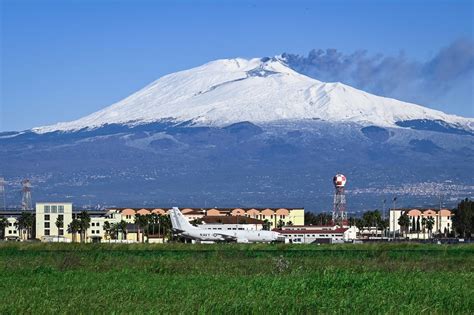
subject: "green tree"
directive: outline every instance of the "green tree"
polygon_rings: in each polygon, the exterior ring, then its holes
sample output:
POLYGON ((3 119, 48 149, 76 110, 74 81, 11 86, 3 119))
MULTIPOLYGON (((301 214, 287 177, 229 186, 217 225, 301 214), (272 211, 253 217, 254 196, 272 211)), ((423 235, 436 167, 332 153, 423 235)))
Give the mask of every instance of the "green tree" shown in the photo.
POLYGON ((155 233, 158 229, 159 225, 160 215, 155 213, 152 213, 150 216, 150 222, 152 233, 152 235, 155 235, 155 233))
POLYGON ((118 223, 117 224, 117 232, 120 232, 122 235, 122 239, 125 240, 127 239, 127 233, 128 235, 127 226, 127 222, 123 220, 122 220, 118 223))
POLYGON ((111 236, 111 227, 112 229, 110 222, 106 221, 105 221, 103 225, 104 234, 105 238, 110 240, 111 236))
POLYGON ((164 242, 166 237, 169 241, 172 237, 172 228, 171 221, 169 215, 164 215, 160 216, 160 224, 162 229, 163 241, 164 242))
POLYGON ((67 228, 68 233, 72 234, 72 241, 75 242, 77 241, 77 234, 81 229, 81 223, 79 219, 76 218, 71 221, 67 228))
POLYGON ((423 238, 425 238, 426 230, 426 225, 427 221, 426 217, 423 217, 421 221, 422 230, 423 236, 423 238))
POLYGON ((8 221, 5 217, 1 216, 0 217, 0 239, 4 239, 5 237, 5 230, 8 225, 8 221))
POLYGON ((135 222, 134 222, 137 226, 138 227, 137 240, 139 242, 144 242, 144 235, 146 231, 146 228, 148 225, 149 224, 148 217, 145 215, 136 214, 135 217, 135 222))
POLYGON ((202 224, 203 222, 202 218, 197 218, 189 222, 194 226, 196 226, 202 224))
POLYGON ((428 230, 429 233, 428 238, 431 238, 432 236, 432 232, 435 221, 433 217, 430 216, 426 221, 426 226, 428 230))
POLYGON ((20 239, 25 239, 24 235, 26 234, 26 239, 30 239, 31 238, 32 230, 33 224, 34 226, 35 219, 34 215, 30 212, 23 211, 20 215, 15 223, 15 225, 19 233, 20 239))
POLYGON ((78 215, 79 225, 80 239, 82 243, 86 241, 87 234, 87 230, 90 226, 90 221, 91 221, 89 213, 87 211, 83 211, 78 215))
POLYGON ((331 224, 332 219, 332 215, 324 212, 322 213, 315 214, 311 212, 305 212, 305 216, 304 220, 307 225, 327 225, 331 224))
POLYGON ((56 220, 55 224, 58 230, 58 242, 59 240, 59 233, 60 235, 59 230, 62 229, 63 229, 64 225, 64 221, 62 216, 58 216, 56 220))
POLYGON ((465 238, 470 237, 474 232, 474 202, 466 198, 459 203, 456 209, 452 210, 454 215, 452 218, 452 222, 455 232, 465 238))
POLYGON ((387 219, 385 220, 381 220, 379 224, 379 225, 383 232, 383 236, 386 236, 386 231, 389 226, 389 220, 387 219))
POLYGON ((280 229, 282 229, 283 226, 285 226, 285 224, 283 220, 281 219, 280 219, 277 224, 277 228, 280 229))
POLYGON ((369 227, 370 231, 372 227, 375 227, 377 230, 380 226, 381 228, 382 217, 381 219, 381 214, 379 210, 375 210, 373 211, 368 211, 364 212, 362 218, 363 226, 365 227, 369 227))
POLYGON ((408 229, 410 225, 410 220, 408 215, 406 214, 408 213, 403 213, 398 220, 398 223, 402 229, 403 229, 405 233, 405 237, 407 237, 408 229))
POLYGON ((266 218, 263 222, 263 230, 270 230, 271 226, 271 222, 267 219, 266 218))

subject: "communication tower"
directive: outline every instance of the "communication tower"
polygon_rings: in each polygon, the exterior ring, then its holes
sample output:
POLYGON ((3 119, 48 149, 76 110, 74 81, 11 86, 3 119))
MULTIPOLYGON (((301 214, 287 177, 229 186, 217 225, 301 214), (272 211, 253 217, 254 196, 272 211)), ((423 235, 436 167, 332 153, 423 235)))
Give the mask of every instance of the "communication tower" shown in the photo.
POLYGON ((332 218, 333 224, 337 224, 341 226, 347 224, 346 201, 345 197, 345 193, 346 177, 342 174, 338 174, 333 177, 333 183, 335 188, 333 209, 332 218))
POLYGON ((6 198, 5 185, 6 183, 3 177, 0 177, 0 208, 1 206, 3 210, 6 210, 6 198))
POLYGON ((32 206, 31 189, 31 182, 28 180, 30 179, 24 179, 22 182, 22 210, 32 210, 32 206))

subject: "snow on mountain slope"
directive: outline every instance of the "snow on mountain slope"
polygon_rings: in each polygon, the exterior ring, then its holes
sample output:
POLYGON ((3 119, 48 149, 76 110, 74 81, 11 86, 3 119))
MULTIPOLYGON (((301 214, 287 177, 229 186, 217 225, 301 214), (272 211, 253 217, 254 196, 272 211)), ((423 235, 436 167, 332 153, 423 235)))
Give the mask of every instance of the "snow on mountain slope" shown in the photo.
POLYGON ((198 67, 164 76, 132 95, 104 109, 77 120, 33 129, 36 133, 76 130, 84 128, 93 128, 112 123, 146 123, 167 119, 179 121, 193 121, 199 125, 221 126, 244 121, 259 123, 283 120, 319 119, 332 122, 352 122, 368 125, 395 127, 397 121, 420 119, 439 120, 463 126, 469 129, 474 129, 474 119, 459 117, 413 104, 373 95, 340 83, 324 83, 295 72, 277 57, 257 59, 226 59, 214 61, 198 67))

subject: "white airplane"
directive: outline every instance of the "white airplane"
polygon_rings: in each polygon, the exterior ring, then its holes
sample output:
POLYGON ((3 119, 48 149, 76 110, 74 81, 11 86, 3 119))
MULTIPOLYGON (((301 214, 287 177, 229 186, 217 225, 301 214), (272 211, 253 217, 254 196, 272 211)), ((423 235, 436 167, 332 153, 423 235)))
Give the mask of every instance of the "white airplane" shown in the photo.
POLYGON ((196 227, 190 224, 177 207, 173 207, 169 212, 173 231, 178 234, 186 238, 202 242, 219 242, 224 241, 231 242, 246 243, 263 242, 284 241, 284 237, 280 234, 272 231, 256 230, 214 230, 196 227))

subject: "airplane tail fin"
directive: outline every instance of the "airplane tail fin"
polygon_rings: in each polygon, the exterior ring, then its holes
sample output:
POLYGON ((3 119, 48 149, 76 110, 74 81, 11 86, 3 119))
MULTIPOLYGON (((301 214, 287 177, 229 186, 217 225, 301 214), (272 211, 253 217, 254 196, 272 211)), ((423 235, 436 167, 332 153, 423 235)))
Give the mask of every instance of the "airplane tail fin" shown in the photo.
POLYGON ((180 210, 176 207, 173 207, 173 208, 169 210, 172 227, 174 230, 183 231, 187 230, 192 229, 194 228, 183 215, 180 210))

